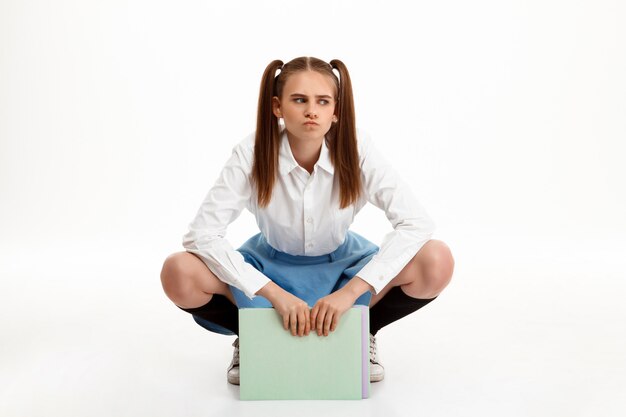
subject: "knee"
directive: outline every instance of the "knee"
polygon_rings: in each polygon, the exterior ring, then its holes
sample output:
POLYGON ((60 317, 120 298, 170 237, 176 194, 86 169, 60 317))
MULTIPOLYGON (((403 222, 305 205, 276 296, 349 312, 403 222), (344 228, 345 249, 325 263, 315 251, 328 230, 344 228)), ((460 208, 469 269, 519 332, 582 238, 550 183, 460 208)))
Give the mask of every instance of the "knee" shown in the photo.
POLYGON ((455 262, 450 249, 444 242, 437 240, 430 240, 423 248, 427 250, 421 255, 421 262, 422 274, 425 280, 426 285, 432 293, 439 294, 450 282, 453 274, 455 262))
POLYGON ((176 302, 176 300, 182 299, 193 290, 193 284, 190 278, 187 266, 188 264, 187 260, 185 259, 188 254, 185 252, 180 252, 169 255, 164 261, 160 276, 162 286, 164 291, 172 301, 176 302))

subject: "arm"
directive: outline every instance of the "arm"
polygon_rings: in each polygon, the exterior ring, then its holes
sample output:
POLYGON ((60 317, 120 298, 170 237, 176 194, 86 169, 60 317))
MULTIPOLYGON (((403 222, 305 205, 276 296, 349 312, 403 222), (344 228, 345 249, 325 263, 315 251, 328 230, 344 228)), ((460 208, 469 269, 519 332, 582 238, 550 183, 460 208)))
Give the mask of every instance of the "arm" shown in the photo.
POLYGON ((434 229, 433 221, 415 198, 410 188, 402 181, 389 163, 380 155, 367 136, 359 133, 359 151, 365 199, 384 211, 394 230, 386 235, 377 254, 341 289, 319 300, 311 311, 312 327, 320 334, 328 335, 328 331, 334 331, 342 314, 353 305, 355 300, 366 291, 378 293, 402 270, 419 250, 432 236, 434 229))
POLYGON ((356 274, 373 287, 375 295, 381 291, 409 262, 427 241, 431 239, 436 225, 415 197, 410 187, 401 179, 393 168, 377 150, 367 135, 362 135, 362 140, 359 152, 363 155, 361 159, 362 178, 367 200, 385 212, 386 216, 394 229, 384 237, 379 252, 356 274))
POLYGON ((243 257, 238 251, 234 250, 225 237, 227 226, 239 216, 251 196, 252 188, 249 181, 250 163, 248 152, 241 144, 234 148, 231 156, 223 168, 217 180, 204 199, 194 219, 189 225, 189 230, 183 237, 183 245, 187 251, 198 255, 212 272, 222 281, 242 290, 250 299, 254 298, 256 292, 271 280, 245 262, 243 257))
POLYGON ((307 303, 284 290, 244 260, 242 255, 231 247, 230 243, 224 238, 227 226, 237 218, 251 197, 252 189, 250 185, 249 173, 251 169, 251 150, 248 152, 240 146, 236 146, 231 157, 225 165, 218 179, 205 198, 194 220, 189 226, 189 231, 183 238, 183 244, 187 251, 197 254, 215 275, 221 280, 241 290, 251 299, 258 295, 267 298, 283 319, 284 328, 291 331, 292 335, 308 335, 310 330, 309 309, 307 303))

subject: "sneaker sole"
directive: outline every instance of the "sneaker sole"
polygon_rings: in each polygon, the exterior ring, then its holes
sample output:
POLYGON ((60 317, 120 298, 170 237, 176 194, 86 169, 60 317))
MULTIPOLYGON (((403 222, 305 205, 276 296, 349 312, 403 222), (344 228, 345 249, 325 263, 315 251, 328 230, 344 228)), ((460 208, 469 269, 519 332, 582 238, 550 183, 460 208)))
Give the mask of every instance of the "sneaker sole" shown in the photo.
POLYGON ((383 380, 384 379, 384 375, 380 375, 382 376, 370 376, 370 382, 379 382, 383 380))

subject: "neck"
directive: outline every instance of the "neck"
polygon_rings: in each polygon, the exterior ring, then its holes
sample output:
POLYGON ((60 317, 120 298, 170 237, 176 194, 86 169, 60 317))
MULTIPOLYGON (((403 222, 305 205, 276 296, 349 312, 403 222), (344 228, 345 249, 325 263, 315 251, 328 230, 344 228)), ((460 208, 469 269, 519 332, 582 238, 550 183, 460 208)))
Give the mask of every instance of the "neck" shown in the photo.
POLYGON ((324 137, 313 139, 303 139, 294 137, 288 131, 287 134, 288 140, 293 156, 298 164, 312 174, 315 163, 319 160, 319 158, 324 137))

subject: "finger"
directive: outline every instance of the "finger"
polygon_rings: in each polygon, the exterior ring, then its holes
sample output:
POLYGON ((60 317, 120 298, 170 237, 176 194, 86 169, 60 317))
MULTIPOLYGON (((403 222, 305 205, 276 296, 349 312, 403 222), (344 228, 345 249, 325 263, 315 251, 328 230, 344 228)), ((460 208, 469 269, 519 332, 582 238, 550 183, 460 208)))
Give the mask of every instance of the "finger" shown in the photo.
POLYGON ((330 313, 327 313, 324 321, 324 335, 327 336, 328 336, 331 323, 333 319, 334 315, 332 312, 328 312, 330 313))
POLYGON ((311 311, 311 328, 315 328, 316 326, 316 321, 319 311, 319 304, 316 304, 311 311))
POLYGON ((318 336, 321 336, 323 332, 323 327, 324 321, 326 314, 326 310, 324 309, 322 310, 321 310, 317 317, 316 324, 316 328, 318 336))
POLYGON ((291 333, 294 337, 296 335, 296 331, 297 319, 296 313, 295 312, 290 314, 291 333))
POLYGON ((308 336, 310 332, 311 326, 310 312, 307 307, 307 309, 305 311, 305 324, 306 322, 305 331, 305 335, 308 336))
POLYGON ((298 336, 303 336, 306 326, 306 317, 304 311, 300 311, 298 314, 298 336))
POLYGON ((285 330, 288 330, 289 328, 289 316, 290 315, 287 314, 283 315, 283 326, 285 330))
POLYGON ((330 329, 331 332, 334 332, 337 327, 337 326, 339 322, 339 315, 337 314, 336 313, 333 317, 333 318, 330 329))

